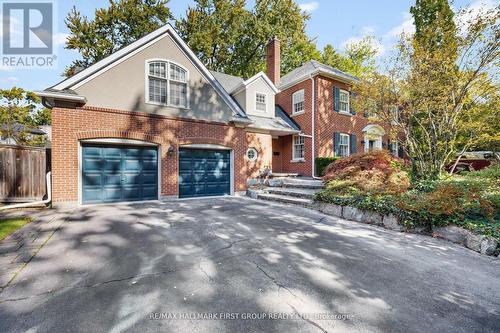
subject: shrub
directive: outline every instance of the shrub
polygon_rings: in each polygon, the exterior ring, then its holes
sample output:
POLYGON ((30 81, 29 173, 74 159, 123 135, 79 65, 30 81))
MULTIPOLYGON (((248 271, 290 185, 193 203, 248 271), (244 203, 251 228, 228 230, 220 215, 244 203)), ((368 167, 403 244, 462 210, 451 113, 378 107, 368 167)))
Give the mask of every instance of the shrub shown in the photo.
POLYGON ((323 176, 325 168, 332 163, 339 159, 338 157, 317 157, 316 159, 315 157, 316 174, 319 176, 323 176))
POLYGON ((406 191, 410 185, 408 174, 403 169, 404 164, 403 160, 394 157, 384 150, 378 150, 366 153, 352 155, 352 156, 340 159, 331 164, 325 169, 324 178, 326 182, 337 181, 350 181, 351 185, 363 191, 370 193, 384 194, 399 193, 406 191))

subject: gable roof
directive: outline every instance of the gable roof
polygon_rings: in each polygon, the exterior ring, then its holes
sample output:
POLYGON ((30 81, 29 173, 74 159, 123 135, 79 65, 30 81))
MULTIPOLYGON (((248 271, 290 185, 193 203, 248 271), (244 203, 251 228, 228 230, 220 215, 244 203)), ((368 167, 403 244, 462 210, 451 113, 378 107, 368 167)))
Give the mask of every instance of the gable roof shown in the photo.
POLYGON ((246 119, 247 116, 238 104, 233 100, 229 94, 197 57, 169 23, 167 24, 148 34, 134 42, 124 47, 105 58, 72 76, 60 82, 46 90, 47 91, 64 93, 64 91, 73 89, 99 75, 107 69, 120 63, 129 58, 148 46, 169 35, 185 54, 186 56, 210 83, 221 97, 235 114, 246 119))
POLYGON ((244 82, 243 78, 226 74, 224 73, 214 71, 210 71, 212 74, 223 87, 226 91, 230 92, 232 91, 242 83, 244 82))
POLYGON ((279 90, 267 76, 264 72, 261 71, 255 75, 248 79, 244 81, 238 86, 231 91, 230 92, 231 94, 235 94, 242 90, 249 85, 256 81, 257 79, 262 78, 267 85, 273 90, 275 94, 279 92, 279 90))
POLYGON ((237 93, 244 89, 247 86, 251 84, 258 79, 262 78, 267 85, 276 93, 280 92, 278 89, 273 83, 267 76, 264 72, 260 72, 245 81, 243 78, 219 72, 211 71, 214 76, 228 92, 232 95, 237 93))
POLYGON ((293 70, 281 78, 280 83, 278 87, 282 90, 287 88, 291 86, 296 83, 300 82, 309 77, 317 74, 321 74, 330 77, 332 77, 338 80, 349 83, 354 83, 359 82, 358 78, 335 68, 321 63, 313 60, 307 62, 303 65, 293 70))

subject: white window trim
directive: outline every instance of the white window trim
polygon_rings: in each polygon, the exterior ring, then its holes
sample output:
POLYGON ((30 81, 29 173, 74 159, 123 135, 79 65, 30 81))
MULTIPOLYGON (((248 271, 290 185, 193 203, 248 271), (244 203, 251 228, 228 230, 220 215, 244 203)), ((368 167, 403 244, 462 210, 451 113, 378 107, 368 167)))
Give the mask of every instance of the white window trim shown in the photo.
POLYGON ((347 115, 352 115, 350 112, 350 95, 349 91, 343 89, 339 89, 339 113, 347 115), (340 96, 342 93, 346 93, 347 95, 347 111, 341 110, 340 107, 341 102, 340 100, 340 96))
POLYGON ((145 59, 145 74, 144 78, 145 84, 145 103, 147 104, 154 105, 171 107, 181 109, 190 109, 190 100, 189 71, 187 68, 176 62, 168 59, 160 58, 154 58, 150 59, 145 59), (149 62, 166 62, 166 71, 167 91, 167 102, 163 103, 149 100, 149 62), (181 68, 186 71, 186 106, 181 106, 175 105, 170 103, 170 81, 181 82, 174 80, 170 79, 170 64, 173 64, 181 68))
POLYGON ((301 114, 305 113, 305 93, 304 89, 302 89, 295 91, 292 95, 292 116, 300 115, 301 114), (301 111, 295 112, 295 110, 294 105, 297 103, 294 103, 294 96, 300 93, 301 93, 302 93, 303 97, 303 102, 302 100, 303 106, 303 110, 301 111))
POLYGON ((340 133, 339 140, 340 138, 339 147, 339 157, 348 157, 351 155, 350 148, 351 143, 350 140, 351 138, 349 134, 345 133, 340 133), (341 144, 343 135, 345 137, 347 137, 347 155, 343 156, 340 152, 341 152, 341 144))
POLYGON ((251 147, 247 149, 245 156, 248 161, 255 162, 257 160, 258 156, 258 152, 256 148, 252 147, 251 147), (249 159, 248 154, 250 151, 254 151, 255 152, 255 156, 254 158, 250 158, 249 159))
POLYGON ((303 136, 299 135, 293 135, 292 138, 292 158, 291 162, 301 162, 305 161, 305 140, 303 136), (303 151, 304 157, 300 158, 295 158, 295 144, 294 142, 296 137, 302 137, 303 139, 303 151))
POLYGON ((255 94, 255 100, 254 98, 255 106, 255 112, 262 113, 262 112, 267 113, 268 109, 268 94, 261 92, 256 91, 255 94), (260 110, 257 109, 257 95, 259 94, 264 95, 265 97, 265 109, 264 111, 260 110))

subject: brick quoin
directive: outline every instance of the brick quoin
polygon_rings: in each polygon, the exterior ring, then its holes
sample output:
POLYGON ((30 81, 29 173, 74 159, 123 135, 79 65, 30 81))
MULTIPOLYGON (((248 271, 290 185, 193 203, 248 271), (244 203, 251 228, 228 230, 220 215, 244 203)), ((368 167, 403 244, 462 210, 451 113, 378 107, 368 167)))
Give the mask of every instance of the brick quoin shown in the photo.
MULTIPOLYGON (((162 196, 173 196, 178 195, 178 150, 180 145, 189 144, 217 144, 232 148, 234 153, 234 191, 245 191, 248 171, 248 164, 245 158, 245 154, 249 144, 245 130, 227 124, 185 119, 181 119, 149 114, 93 107, 71 108, 65 108, 55 107, 52 111, 52 122, 53 126, 52 141, 52 162, 53 202, 78 201, 78 152, 79 140, 101 138, 116 138, 140 140, 154 143, 159 145, 159 157, 161 161, 160 184, 160 192, 162 196), (170 146, 174 147, 175 154, 166 154, 170 146)), ((251 140, 252 145, 257 144, 251 140)))

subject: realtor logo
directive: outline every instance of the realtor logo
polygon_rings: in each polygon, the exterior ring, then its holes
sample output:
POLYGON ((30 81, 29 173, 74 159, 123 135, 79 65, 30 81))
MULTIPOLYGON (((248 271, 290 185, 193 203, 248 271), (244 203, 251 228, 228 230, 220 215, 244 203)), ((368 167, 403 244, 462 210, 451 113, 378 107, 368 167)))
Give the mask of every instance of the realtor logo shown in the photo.
POLYGON ((51 2, 42 2, 3 2, 1 15, 2 21, 2 60, 1 65, 9 67, 53 67, 55 59, 53 39, 54 35, 54 4, 51 2))

